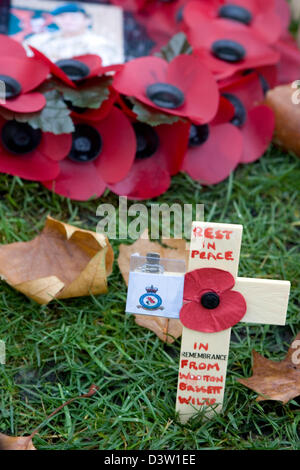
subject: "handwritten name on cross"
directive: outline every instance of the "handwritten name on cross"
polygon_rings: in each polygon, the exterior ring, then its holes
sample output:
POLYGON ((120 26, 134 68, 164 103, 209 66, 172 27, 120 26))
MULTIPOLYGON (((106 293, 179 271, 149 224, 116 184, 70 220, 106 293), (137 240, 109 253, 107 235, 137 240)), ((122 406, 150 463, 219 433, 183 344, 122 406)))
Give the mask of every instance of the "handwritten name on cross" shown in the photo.
MULTIPOLYGON (((206 222, 193 222, 192 230, 188 271, 190 272, 203 268, 217 268, 231 273, 235 280, 235 284, 232 290, 241 293, 246 302, 246 312, 241 321, 249 323, 280 325, 285 325, 290 287, 290 282, 237 277, 243 228, 241 225, 221 224, 206 222)), ((179 414, 180 419, 183 423, 202 409, 208 417, 222 409, 224 394, 231 328, 220 331, 209 333, 193 330, 183 325, 176 405, 176 410, 179 414)))

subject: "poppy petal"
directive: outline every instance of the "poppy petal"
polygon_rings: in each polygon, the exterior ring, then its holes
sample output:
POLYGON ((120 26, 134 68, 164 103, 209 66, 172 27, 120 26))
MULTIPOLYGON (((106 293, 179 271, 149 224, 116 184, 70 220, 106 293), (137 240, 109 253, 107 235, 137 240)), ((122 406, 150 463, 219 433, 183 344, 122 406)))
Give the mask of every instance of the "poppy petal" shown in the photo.
POLYGON ((71 149, 72 145, 72 134, 65 134, 55 135, 51 133, 45 132, 43 134, 42 140, 40 144, 39 151, 45 155, 50 159, 55 161, 59 161, 66 157, 69 153, 71 149))
POLYGON ((185 301, 199 301, 203 293, 209 291, 213 291, 219 295, 235 286, 235 280, 231 273, 227 271, 215 268, 201 268, 189 272, 185 275, 184 290, 183 297, 185 301))
POLYGON ((241 129, 244 141, 242 157, 241 158, 241 163, 249 163, 255 161, 260 158, 267 149, 271 142, 275 126, 275 117, 273 111, 268 106, 262 105, 254 108, 248 112, 248 118, 245 124, 241 129))
POLYGON ((276 12, 271 9, 265 14, 257 15, 253 23, 253 30, 260 35, 266 41, 270 44, 274 44, 279 38, 281 34, 283 29, 282 22, 280 18, 276 12))
POLYGON ((183 159, 187 149, 189 137, 189 131, 190 127, 189 123, 178 122, 171 125, 165 125, 157 126, 156 130, 159 137, 160 145, 160 154, 162 159, 164 163, 164 167, 166 167, 171 175, 177 174, 180 170, 182 165, 183 159))
POLYGON ((243 147, 243 139, 241 131, 231 124, 226 123, 215 126, 210 126, 210 134, 208 140, 203 144, 194 148, 188 148, 183 164, 182 169, 193 179, 207 185, 219 183, 228 177, 238 164, 241 158, 243 147))
POLYGON ((100 156, 95 162, 95 166, 99 174, 103 179, 105 181, 112 184, 121 181, 128 173, 134 161, 136 150, 136 138, 133 128, 128 119, 123 112, 113 106, 111 111, 106 117, 106 118, 92 125, 98 130, 102 138, 103 146, 100 156))
MULTIPOLYGON (((179 88, 185 95, 186 103, 180 109, 180 114, 188 117, 193 121, 200 124, 209 122, 215 115, 217 111, 219 102, 219 93, 216 81, 211 73, 206 67, 202 65, 198 58, 188 55, 183 54, 177 56, 170 62, 167 73, 167 82, 179 88)), ((173 113, 176 114, 176 109, 173 113)))
POLYGON ((223 123, 227 123, 234 117, 235 111, 234 107, 230 101, 221 95, 220 97, 218 111, 216 115, 210 124, 213 125, 221 124, 223 123))
POLYGON ((0 172, 17 176, 28 180, 41 181, 47 178, 55 178, 59 172, 59 165, 45 156, 37 149, 29 154, 27 155, 15 155, 6 151, 2 148, 0 148, 0 172))
POLYGON ((22 45, 18 42, 7 36, 2 34, 0 34, 0 57, 8 56, 6 57, 24 58, 24 60, 27 56, 26 52, 22 45))
POLYGON ((60 172, 58 176, 55 180, 51 181, 46 180, 42 182, 44 186, 58 194, 75 200, 87 200, 95 196, 100 197, 105 190, 106 185, 95 170, 95 167, 93 163, 77 163, 67 159, 65 159, 59 163, 60 168, 60 172))
POLYGON ((11 57, 0 57, 0 69, 4 74, 9 76, 17 80, 20 84, 22 88, 22 92, 26 93, 34 89, 44 82, 47 77, 49 73, 49 67, 40 61, 30 58, 23 59, 11 57))
POLYGON ((116 194, 122 196, 126 196, 132 200, 141 200, 154 198, 166 192, 170 185, 171 179, 169 172, 160 166, 161 162, 159 155, 154 156, 144 160, 136 160, 126 178, 120 182, 113 185, 109 185, 109 189, 116 194))
POLYGON ((40 93, 36 92, 32 92, 30 93, 22 94, 15 98, 9 99, 3 104, 1 106, 8 110, 13 111, 19 113, 32 113, 40 111, 45 107, 46 103, 46 99, 44 95, 40 93))
POLYGON ((247 309, 246 301, 240 292, 232 291, 227 291, 220 295, 220 302, 217 308, 212 309, 208 309, 202 306, 201 302, 190 302, 184 305, 183 306, 180 312, 180 322, 187 328, 197 331, 209 333, 213 333, 225 330, 233 326, 243 319, 247 309))

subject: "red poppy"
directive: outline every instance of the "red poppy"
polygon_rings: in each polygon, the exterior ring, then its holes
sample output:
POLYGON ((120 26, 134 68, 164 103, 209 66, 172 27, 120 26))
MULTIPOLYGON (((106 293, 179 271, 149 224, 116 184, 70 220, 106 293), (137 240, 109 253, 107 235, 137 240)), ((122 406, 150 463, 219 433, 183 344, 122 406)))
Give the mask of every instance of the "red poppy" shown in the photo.
POLYGON ((119 195, 126 196, 130 199, 140 200, 156 197, 163 193, 169 188, 171 181, 171 176, 177 173, 180 169, 187 146, 189 133, 189 124, 180 122, 169 125, 162 125, 155 127, 139 122, 134 122, 133 126, 136 135, 137 145, 136 159, 127 177, 118 183, 108 187, 115 193, 119 195))
POLYGON ((7 121, 0 117, 0 132, 1 136, 0 143, 0 171, 6 173, 30 180, 41 181, 47 178, 55 178, 59 172, 59 166, 58 161, 62 159, 68 154, 71 143, 71 136, 68 134, 56 135, 49 133, 44 133, 39 129, 33 129, 29 124, 18 122, 13 120, 7 121))
POLYGON ((282 22, 275 8, 275 0, 200 0, 189 2, 185 10, 184 15, 185 20, 188 26, 194 25, 199 21, 209 21, 217 19, 224 19, 229 22, 229 25, 233 25, 233 22, 239 24, 253 32, 270 44, 277 41, 282 31, 282 22))
POLYGON ((28 113, 40 111, 45 106, 46 102, 45 98, 41 93, 32 91, 45 81, 49 73, 49 69, 48 66, 32 58, 16 56, 10 55, 12 56, 0 56, 0 80, 5 83, 5 98, 4 102, 1 102, 1 106, 9 110, 19 113, 28 113))
POLYGON ((191 119, 195 122, 202 124, 211 120, 216 113, 219 99, 219 94, 217 84, 211 73, 201 63, 198 58, 187 55, 178 55, 169 63, 163 59, 158 57, 146 57, 138 58, 127 63, 122 70, 115 75, 113 83, 113 87, 121 94, 136 98, 143 103, 153 108, 157 109, 166 113, 191 119))
POLYGON ((30 47, 34 53, 35 58, 46 64, 49 67, 51 74, 72 88, 76 88, 81 85, 82 81, 98 76, 104 75, 109 72, 120 70, 122 65, 103 66, 101 56, 90 54, 78 56, 68 59, 64 59, 60 60, 55 63, 53 62, 46 56, 38 50, 31 46, 30 47))
POLYGON ((279 61, 279 54, 256 35, 238 22, 232 22, 222 19, 218 19, 209 21, 201 20, 197 21, 189 11, 187 6, 184 10, 184 16, 188 27, 187 34, 189 41, 194 49, 194 54, 198 56, 206 67, 213 72, 217 79, 223 79, 234 74, 239 71, 275 64, 279 61))
POLYGON ((246 312, 247 306, 244 297, 239 292, 231 290, 235 284, 235 278, 228 272, 220 269, 212 268, 202 268, 190 272, 185 275, 184 292, 183 298, 184 302, 180 312, 180 320, 185 327, 194 330, 202 332, 211 333, 226 330, 242 320, 246 312))
POLYGON ((199 126, 192 124, 190 130, 190 136, 187 151, 183 162, 182 169, 193 179, 207 185, 219 183, 228 177, 240 162, 243 151, 243 138, 239 129, 228 121, 233 118, 234 112, 233 105, 230 114, 226 110, 226 102, 230 104, 226 99, 222 98, 220 104, 218 115, 212 123, 199 126))
POLYGON ((129 171, 134 159, 136 148, 136 142, 134 132, 130 123, 125 115, 118 108, 112 108, 109 114, 100 121, 95 121, 74 120, 75 130, 72 135, 72 143, 70 151, 64 160, 60 161, 60 173, 54 181, 44 181, 43 184, 48 188, 61 195, 77 200, 86 200, 94 196, 101 196, 109 183, 115 183, 123 179, 129 171))
POLYGON ((271 142, 275 125, 275 119, 273 111, 268 106, 261 104, 264 98, 263 89, 258 75, 255 72, 245 76, 235 83, 228 86, 221 86, 221 90, 222 96, 229 100, 233 105, 235 109, 235 114, 231 122, 241 131, 243 138, 243 150, 240 163, 250 163, 260 158, 266 150, 271 142))

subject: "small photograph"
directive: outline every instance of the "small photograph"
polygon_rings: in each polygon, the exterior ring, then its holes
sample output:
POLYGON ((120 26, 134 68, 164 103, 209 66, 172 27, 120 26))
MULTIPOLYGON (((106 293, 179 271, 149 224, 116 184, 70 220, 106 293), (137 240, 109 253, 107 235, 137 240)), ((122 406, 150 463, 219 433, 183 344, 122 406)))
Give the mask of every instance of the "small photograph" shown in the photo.
POLYGON ((33 46, 55 62, 61 59, 66 59, 86 54, 96 54, 102 57, 103 65, 109 65, 124 62, 123 29, 123 10, 115 6, 86 3, 66 3, 54 1, 28 0, 14 0, 12 4, 9 25, 9 35, 21 42, 31 55, 29 46, 33 46))

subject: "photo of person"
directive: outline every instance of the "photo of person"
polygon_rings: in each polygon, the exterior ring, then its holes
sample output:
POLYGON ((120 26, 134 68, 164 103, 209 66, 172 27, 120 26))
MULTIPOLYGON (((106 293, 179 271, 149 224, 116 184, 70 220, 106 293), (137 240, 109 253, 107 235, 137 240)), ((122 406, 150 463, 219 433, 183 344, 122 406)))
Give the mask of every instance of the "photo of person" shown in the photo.
POLYGON ((96 54, 101 57, 104 65, 108 65, 124 62, 122 27, 122 13, 119 8, 103 5, 72 3, 50 2, 42 2, 35 0, 34 2, 26 1, 26 7, 20 8, 19 4, 25 4, 25 2, 16 1, 12 12, 15 18, 14 22, 18 21, 19 29, 10 28, 10 34, 24 44, 30 54, 29 46, 33 46, 55 62, 59 60, 86 54, 96 54), (35 5, 42 5, 46 7, 54 7, 49 11, 33 9, 35 5), (110 18, 110 22, 105 21, 110 18))
POLYGON ((30 36, 46 31, 48 25, 52 24, 52 17, 50 13, 44 12, 41 10, 31 11, 33 10, 24 10, 12 8, 10 13, 9 22, 9 35, 13 36, 14 39, 20 42, 22 42, 30 36))

